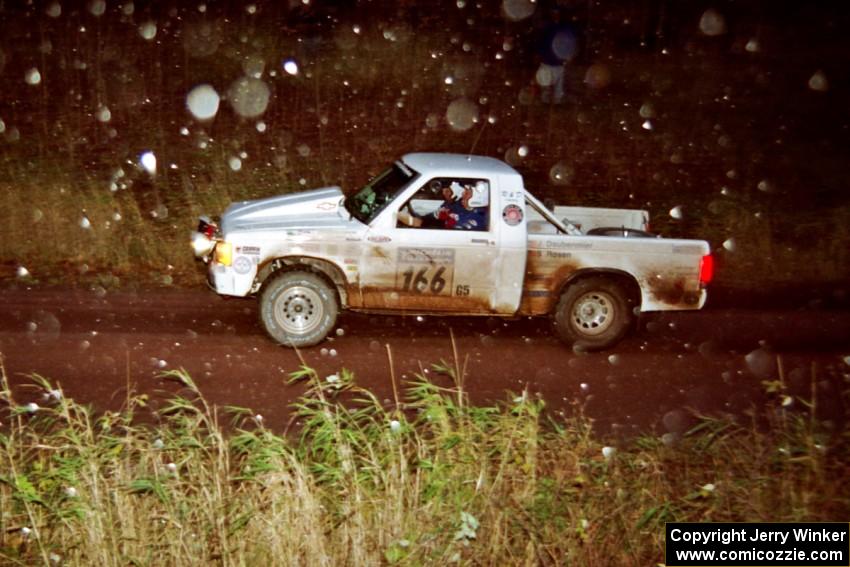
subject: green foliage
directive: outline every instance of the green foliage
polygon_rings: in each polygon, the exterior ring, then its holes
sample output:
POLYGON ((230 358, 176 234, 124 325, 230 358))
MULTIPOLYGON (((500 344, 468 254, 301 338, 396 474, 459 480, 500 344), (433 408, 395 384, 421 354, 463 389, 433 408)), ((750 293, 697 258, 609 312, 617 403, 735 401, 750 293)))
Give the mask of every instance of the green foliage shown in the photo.
MULTIPOLYGON (((69 565, 360 564, 420 565, 455 561, 464 564, 517 564, 646 565, 661 562, 665 521, 819 521, 846 517, 850 511, 845 481, 850 459, 847 434, 827 437, 808 413, 776 412, 774 403, 762 412, 771 427, 749 429, 727 421, 704 417, 672 447, 649 435, 619 445, 615 451, 592 433, 589 423, 579 414, 550 427, 543 402, 529 393, 511 394, 502 405, 483 407, 469 406, 456 365, 439 366, 457 385, 446 389, 418 376, 406 385, 406 395, 388 408, 346 371, 324 378, 304 367, 291 376, 308 384, 304 394, 292 408, 300 431, 289 438, 270 431, 245 408, 226 408, 231 418, 229 430, 219 426, 218 409, 207 404, 191 377, 180 369, 162 375, 185 387, 185 394, 164 405, 154 426, 132 422, 133 407, 146 401, 130 399, 124 412, 98 416, 65 397, 44 377, 32 377, 36 387, 53 396, 42 408, 11 413, 0 447, 0 558, 9 563, 49 563, 53 554, 69 565)), ((19 408, 3 374, 0 395, 4 404, 19 408)))

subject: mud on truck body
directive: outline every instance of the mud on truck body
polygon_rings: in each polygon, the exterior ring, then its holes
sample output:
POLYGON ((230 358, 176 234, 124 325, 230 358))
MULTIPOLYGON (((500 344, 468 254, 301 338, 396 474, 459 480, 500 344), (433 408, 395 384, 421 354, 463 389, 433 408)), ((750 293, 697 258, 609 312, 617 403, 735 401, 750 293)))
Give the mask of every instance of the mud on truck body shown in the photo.
POLYGON ((706 241, 660 238, 647 234, 648 213, 640 210, 556 206, 549 210, 525 188, 522 176, 507 164, 489 157, 413 152, 402 157, 356 193, 346 197, 338 186, 231 204, 216 224, 203 216, 191 241, 197 257, 207 261, 209 285, 220 295, 258 297, 261 324, 274 340, 286 346, 305 347, 320 343, 332 329, 341 310, 412 315, 551 316, 558 334, 567 342, 588 349, 608 348, 624 337, 640 312, 700 309, 704 304, 714 264, 706 241), (435 217, 445 202, 440 189, 461 186, 474 188, 476 204, 484 220, 472 229, 409 225, 409 219, 435 217))

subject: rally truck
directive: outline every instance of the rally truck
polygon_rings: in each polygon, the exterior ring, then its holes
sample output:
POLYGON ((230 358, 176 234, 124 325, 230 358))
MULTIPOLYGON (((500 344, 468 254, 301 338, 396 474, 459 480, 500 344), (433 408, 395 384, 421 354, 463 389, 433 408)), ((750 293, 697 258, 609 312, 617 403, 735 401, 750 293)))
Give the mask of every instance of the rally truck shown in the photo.
POLYGON ((713 262, 707 241, 656 237, 648 232, 648 213, 642 210, 544 205, 525 188, 522 175, 506 163, 489 157, 434 153, 409 153, 400 158, 358 191, 346 196, 338 186, 230 204, 217 222, 203 216, 191 238, 196 257, 207 261, 209 285, 221 296, 258 297, 260 322, 273 341, 292 347, 309 347, 322 341, 334 327, 341 310, 384 314, 510 317, 549 316, 562 340, 588 350, 604 349, 618 343, 633 327, 641 312, 701 309, 706 302, 706 287, 712 278, 713 262), (477 221, 451 223, 452 209, 477 221))

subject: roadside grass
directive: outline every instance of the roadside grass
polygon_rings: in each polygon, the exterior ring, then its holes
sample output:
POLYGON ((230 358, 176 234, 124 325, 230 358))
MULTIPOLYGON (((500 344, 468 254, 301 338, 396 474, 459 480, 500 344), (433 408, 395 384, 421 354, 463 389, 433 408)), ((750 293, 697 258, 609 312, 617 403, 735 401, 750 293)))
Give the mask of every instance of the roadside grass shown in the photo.
MULTIPOLYGON (((320 565, 367 564, 653 565, 663 561, 665 521, 834 521, 850 514, 846 484, 850 461, 850 436, 824 428, 810 413, 784 411, 781 400, 753 414, 753 424, 703 417, 693 429, 675 441, 646 436, 609 445, 594 435, 580 411, 565 419, 548 415, 543 402, 528 391, 509 395, 503 403, 485 407, 469 405, 459 365, 434 365, 454 386, 444 388, 422 377, 394 386, 394 400, 387 405, 356 384, 355 377, 345 370, 325 378, 305 366, 291 376, 306 389, 291 409, 300 426, 282 436, 264 427, 262 418, 245 408, 212 408, 190 376, 180 369, 162 375, 183 385, 185 396, 172 398, 159 409, 152 424, 144 425, 134 417, 146 409, 146 397, 128 395, 123 411, 100 414, 65 397, 60 388, 41 376, 32 377, 39 396, 26 404, 15 399, 3 369, 1 397, 6 408, 0 441, 0 555, 6 565, 320 565)), ((843 402, 850 403, 850 385, 844 377, 843 402)))

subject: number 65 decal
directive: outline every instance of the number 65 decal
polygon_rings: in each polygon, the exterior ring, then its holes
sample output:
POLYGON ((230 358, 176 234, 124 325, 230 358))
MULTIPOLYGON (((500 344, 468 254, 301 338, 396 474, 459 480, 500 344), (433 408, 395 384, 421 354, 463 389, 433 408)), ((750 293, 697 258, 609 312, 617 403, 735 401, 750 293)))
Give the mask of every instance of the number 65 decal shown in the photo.
POLYGON ((446 287, 447 283, 443 276, 446 270, 445 266, 437 267, 436 271, 431 275, 431 266, 419 268, 417 271, 413 266, 409 266, 402 274, 403 279, 402 288, 405 292, 422 293, 430 292, 435 295, 439 295, 446 287))

